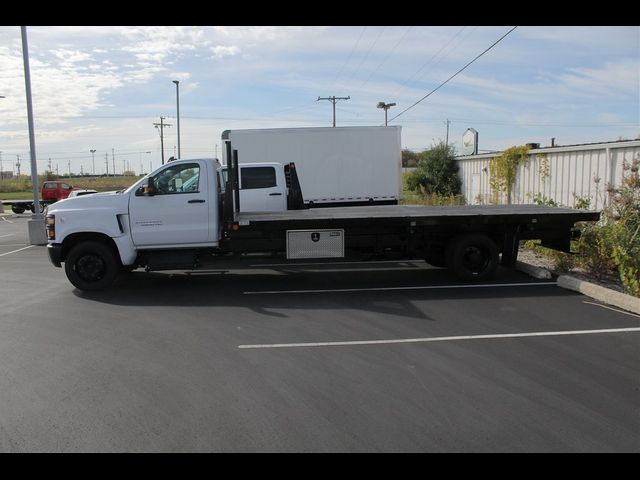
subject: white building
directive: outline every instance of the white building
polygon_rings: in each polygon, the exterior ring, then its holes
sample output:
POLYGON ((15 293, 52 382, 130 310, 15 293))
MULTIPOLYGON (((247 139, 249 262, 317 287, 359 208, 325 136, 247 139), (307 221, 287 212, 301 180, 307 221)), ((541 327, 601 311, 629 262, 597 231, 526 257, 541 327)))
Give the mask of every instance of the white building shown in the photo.
MULTIPOLYGON (((528 151, 528 161, 519 167, 516 183, 513 190, 511 203, 516 204, 534 203, 536 197, 550 199, 561 205, 573 207, 577 198, 589 198, 591 209, 601 209, 607 194, 606 191, 609 184, 619 186, 623 177, 623 166, 625 162, 630 165, 634 159, 640 160, 640 139, 610 142, 537 148, 528 151)), ((462 192, 468 204, 490 204, 493 197, 489 181, 489 164, 491 159, 501 154, 501 151, 483 154, 456 157, 459 167, 459 175, 462 181, 462 192)), ((506 203, 506 194, 500 194, 499 203, 506 203)))

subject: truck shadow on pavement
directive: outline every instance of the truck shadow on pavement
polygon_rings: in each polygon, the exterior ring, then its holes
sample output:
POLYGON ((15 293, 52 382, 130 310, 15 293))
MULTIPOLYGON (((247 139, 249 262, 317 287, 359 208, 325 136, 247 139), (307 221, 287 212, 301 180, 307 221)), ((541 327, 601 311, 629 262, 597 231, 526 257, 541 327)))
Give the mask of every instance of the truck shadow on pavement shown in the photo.
POLYGON ((244 308, 270 317, 288 317, 277 310, 357 310, 429 320, 429 316, 417 306, 416 302, 445 300, 462 301, 487 299, 560 296, 577 295, 572 292, 536 281, 520 272, 501 268, 493 281, 476 284, 461 282, 446 270, 431 268, 413 270, 343 271, 315 272, 311 273, 273 269, 269 273, 221 272, 194 273, 136 272, 121 277, 111 289, 97 292, 83 292, 75 289, 73 294, 82 299, 105 304, 122 306, 211 307, 233 307, 244 308))

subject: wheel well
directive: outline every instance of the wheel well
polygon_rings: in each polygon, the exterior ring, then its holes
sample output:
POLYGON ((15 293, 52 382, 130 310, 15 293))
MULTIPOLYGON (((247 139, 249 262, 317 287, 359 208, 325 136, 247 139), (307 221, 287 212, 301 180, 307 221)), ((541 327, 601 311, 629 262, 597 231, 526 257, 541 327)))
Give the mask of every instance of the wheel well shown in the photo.
POLYGON ((73 247, 79 243, 87 241, 97 241, 105 244, 114 251, 118 260, 120 259, 119 253, 116 245, 112 238, 104 234, 96 232, 84 232, 72 234, 65 238, 62 244, 61 261, 65 261, 66 257, 73 247))

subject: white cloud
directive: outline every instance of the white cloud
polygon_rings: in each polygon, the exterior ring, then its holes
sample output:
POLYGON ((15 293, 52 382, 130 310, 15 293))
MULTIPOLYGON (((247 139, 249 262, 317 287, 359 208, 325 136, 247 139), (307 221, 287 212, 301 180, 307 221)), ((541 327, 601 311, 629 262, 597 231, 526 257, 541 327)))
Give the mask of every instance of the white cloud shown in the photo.
POLYGON ((224 57, 233 56, 240 54, 241 52, 240 48, 234 45, 230 46, 220 45, 211 48, 215 58, 219 59, 223 59, 224 57))
POLYGON ((619 93, 631 95, 635 95, 636 99, 640 98, 640 59, 624 59, 619 61, 607 62, 603 67, 583 68, 570 68, 567 73, 560 76, 560 80, 567 86, 572 89, 578 89, 592 93, 602 92, 607 91, 611 93, 619 93))

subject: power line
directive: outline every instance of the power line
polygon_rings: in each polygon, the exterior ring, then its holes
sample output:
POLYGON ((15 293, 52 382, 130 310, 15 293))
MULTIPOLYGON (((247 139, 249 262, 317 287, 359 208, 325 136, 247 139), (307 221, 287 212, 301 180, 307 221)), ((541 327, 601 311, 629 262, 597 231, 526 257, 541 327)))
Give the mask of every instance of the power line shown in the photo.
POLYGON ((443 51, 447 47, 468 27, 464 26, 452 37, 427 61, 410 77, 405 81, 401 85, 391 96, 396 97, 399 92, 405 87, 407 86, 410 81, 417 77, 418 74, 435 60, 443 51))
POLYGON ((360 85, 359 89, 362 89, 369 81, 373 75, 375 73, 381 69, 381 68, 387 61, 391 56, 413 27, 411 25, 401 37, 391 50, 380 64, 373 70, 371 72, 365 81, 360 85))
MULTIPOLYGON (((360 62, 358 66, 352 73, 347 82, 351 81, 353 79, 360 69, 379 40, 382 34, 386 30, 387 26, 385 26, 379 31, 378 35, 374 41, 365 55, 360 62)), ((348 86, 348 83, 343 82, 342 85, 344 86, 348 86)))
POLYGON ((412 105, 407 108, 391 119, 392 121, 420 103, 431 95, 455 77, 473 63, 490 50, 512 32, 518 27, 515 26, 507 32, 490 46, 478 55, 459 70, 419 100, 412 105))
POLYGON ((361 40, 363 35, 367 28, 367 26, 364 26, 357 41, 344 64, 342 66, 338 74, 334 79, 332 83, 335 85, 337 81, 341 76, 344 69, 351 59, 361 40))

